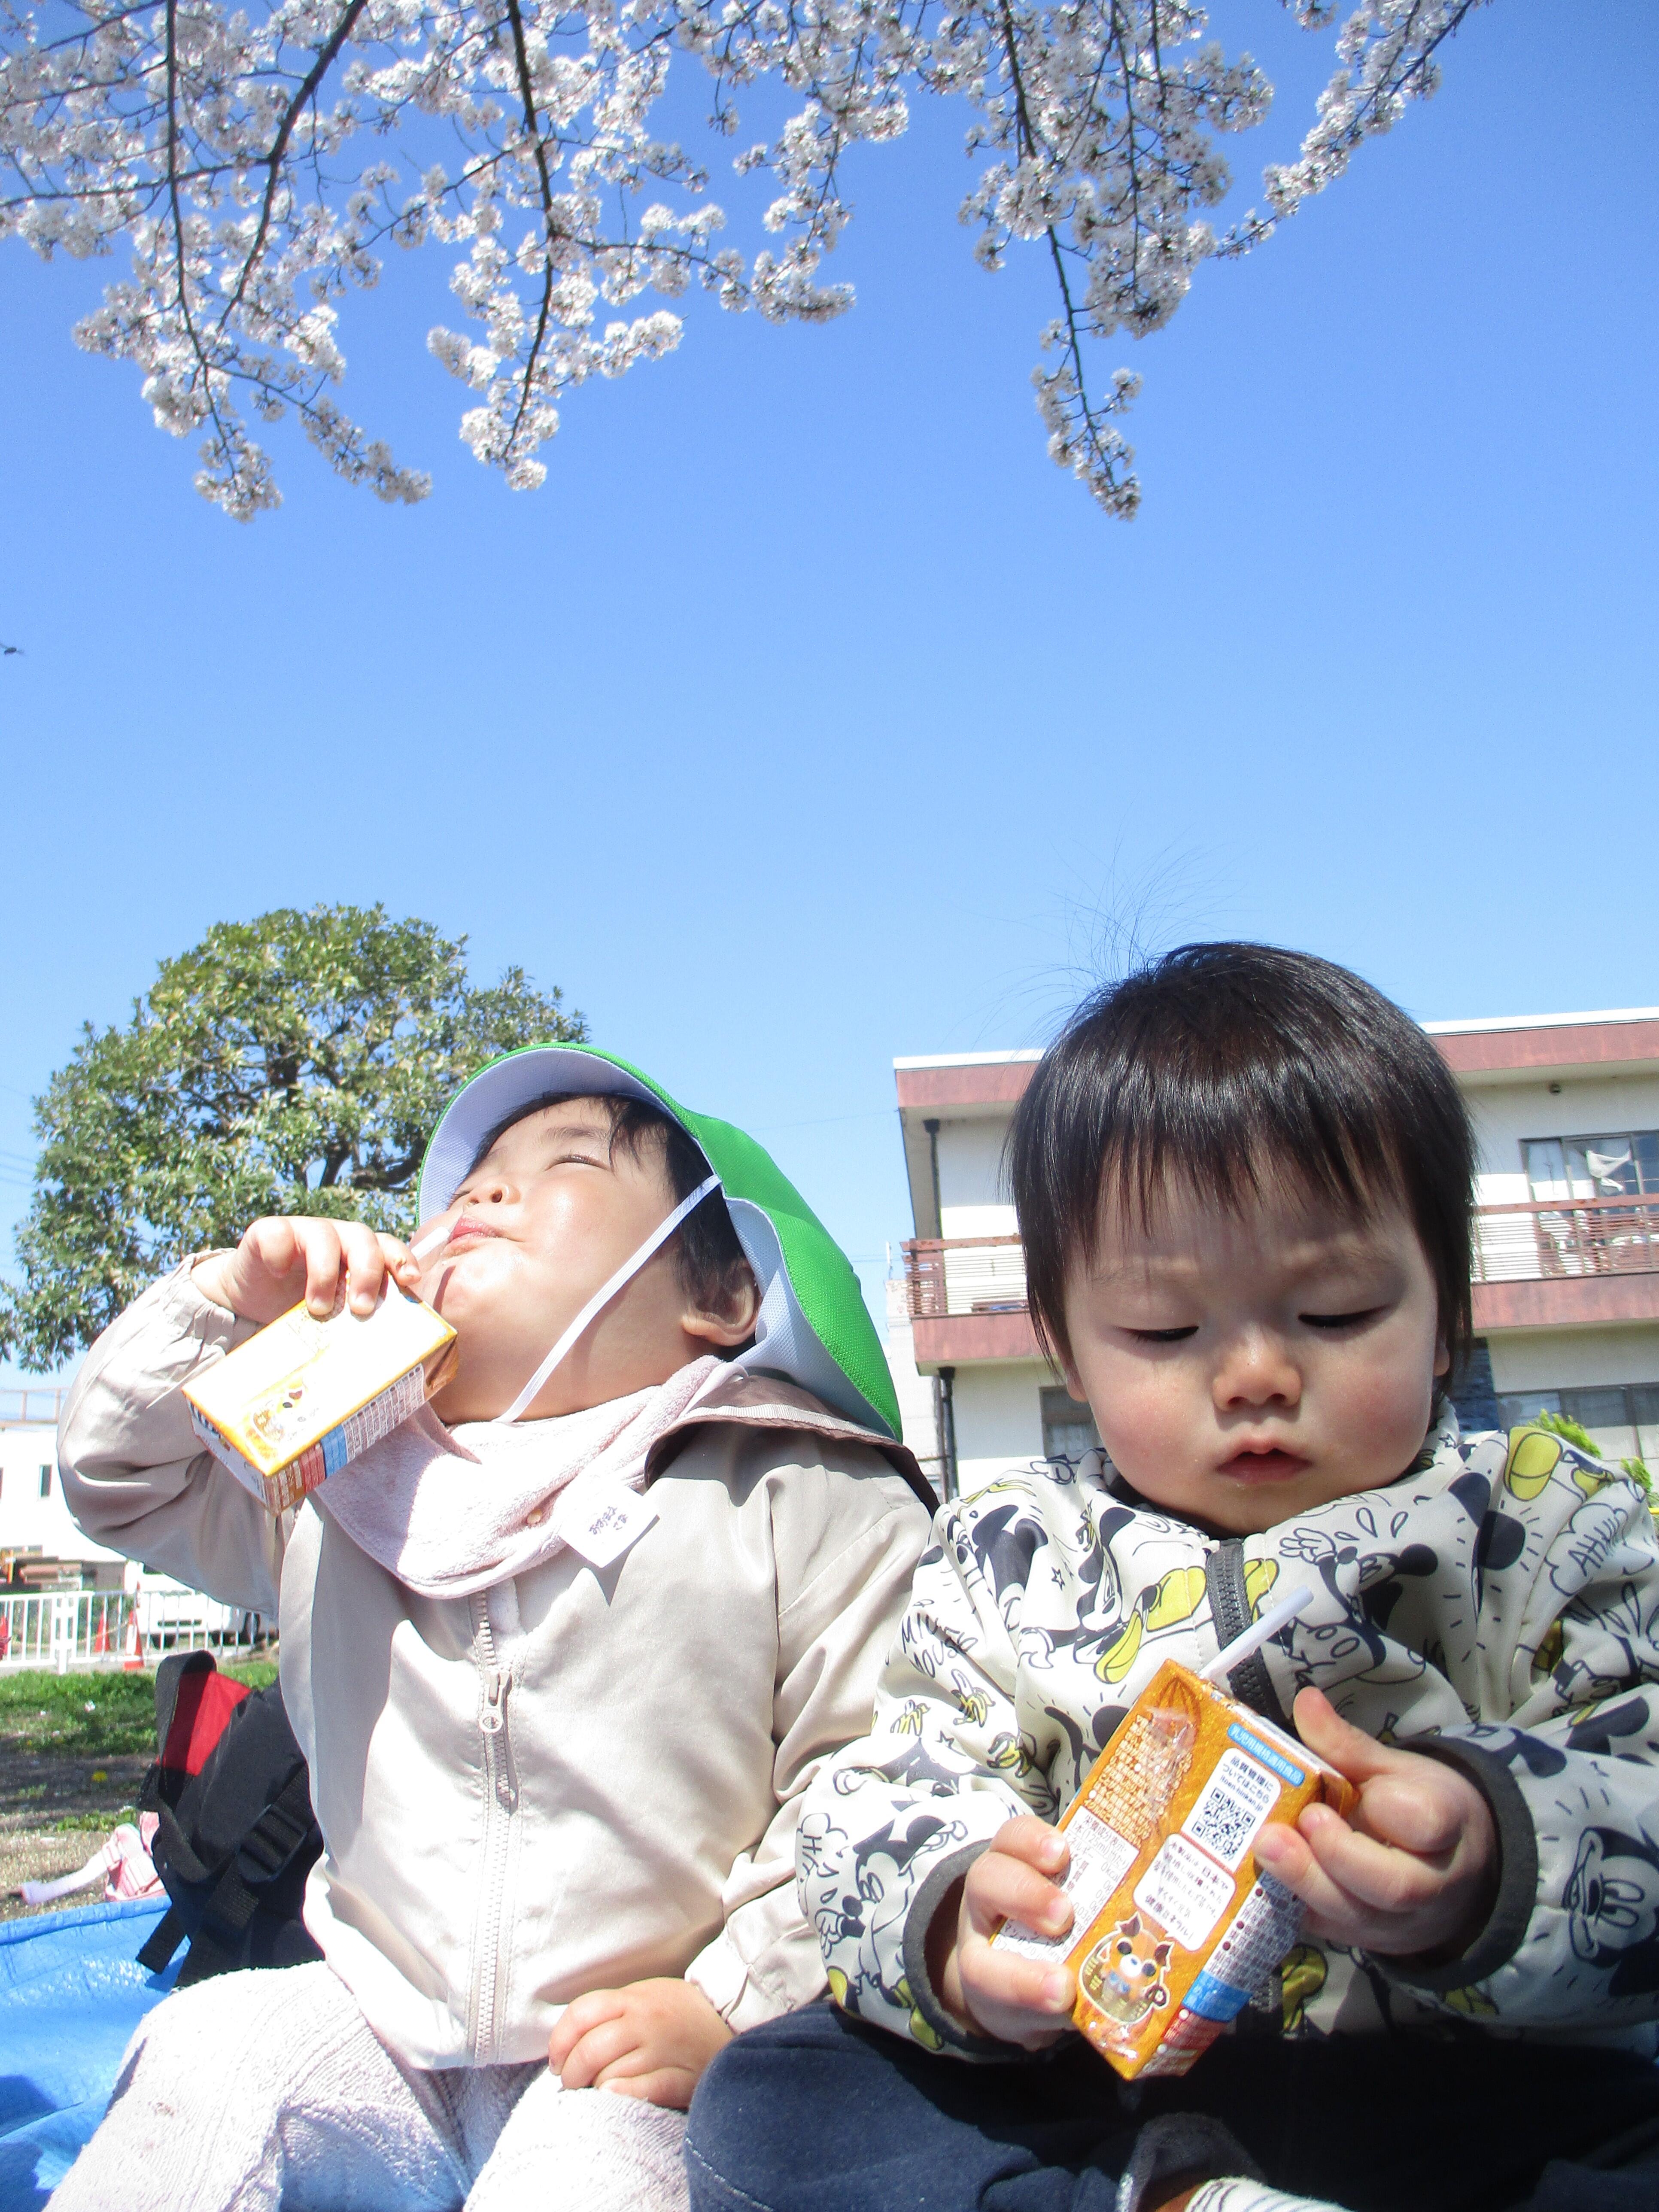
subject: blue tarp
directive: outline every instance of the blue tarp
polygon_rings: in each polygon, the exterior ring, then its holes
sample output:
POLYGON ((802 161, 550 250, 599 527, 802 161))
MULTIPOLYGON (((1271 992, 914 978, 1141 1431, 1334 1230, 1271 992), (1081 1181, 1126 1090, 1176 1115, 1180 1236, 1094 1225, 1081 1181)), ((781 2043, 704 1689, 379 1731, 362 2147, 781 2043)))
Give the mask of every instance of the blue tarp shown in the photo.
POLYGON ((106 2108, 123 2051, 139 2021, 171 1988, 175 1968, 154 1977, 137 1965, 135 1955, 161 1915, 165 1901, 102 1904, 0 1924, 0 2212, 40 2212, 106 2108))

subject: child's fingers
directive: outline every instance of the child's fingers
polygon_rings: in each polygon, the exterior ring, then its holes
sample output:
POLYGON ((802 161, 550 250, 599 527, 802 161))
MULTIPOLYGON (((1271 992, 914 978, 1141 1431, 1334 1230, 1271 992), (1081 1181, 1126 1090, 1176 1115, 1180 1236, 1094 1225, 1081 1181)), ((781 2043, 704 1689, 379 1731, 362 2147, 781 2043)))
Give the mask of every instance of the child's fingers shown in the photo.
POLYGON ((353 1312, 363 1316, 373 1311, 380 1295, 386 1267, 378 1234, 363 1224, 341 1221, 336 1225, 346 1273, 348 1301, 353 1312))
POLYGON ((1403 1771, 1377 1777, 1366 1787, 1354 1824, 1359 1832, 1422 1856, 1431 1858, 1451 1853, 1478 1817, 1484 1802, 1466 1778, 1433 1760, 1417 1759, 1413 1763, 1425 1771, 1420 1774, 1403 1771))
POLYGON ((1301 1899, 1310 1916, 1310 1931, 1357 1948, 1363 1945, 1359 1909, 1334 1881, 1312 1850, 1306 1838, 1297 1829, 1274 1823, 1259 1832, 1253 1850, 1259 1868, 1301 1899))
POLYGON ((1356 1834, 1327 1808, 1309 1808, 1316 1816, 1302 1832, 1276 1823, 1259 1834, 1255 1848, 1258 1863, 1301 1899, 1308 1909, 1308 1932, 1344 1946, 1387 1955, 1408 1955, 1437 1948, 1459 1933, 1473 1890, 1467 1882, 1448 1883, 1436 1867, 1356 1834))
POLYGON ((304 1301, 311 1313, 322 1318, 332 1311, 337 1299, 343 1257, 338 1230, 333 1222, 317 1218, 301 1218, 290 1223, 296 1254, 294 1273, 303 1264, 305 1273, 304 1301))
POLYGON ((629 2039, 626 2047, 595 2069, 591 2086, 597 2087, 639 2079, 654 2071, 667 2070, 672 2063, 660 2043, 636 2033, 629 2039))
POLYGON ((639 2025, 626 2016, 607 2021, 582 2034, 556 2069, 566 2088, 583 2088, 595 2086, 605 2071, 641 2048, 639 2025))
POLYGON ((253 1223, 243 1236, 239 1253, 247 1255, 252 1265, 280 1282, 305 1265, 296 1233, 297 1225, 293 1220, 279 1218, 265 1218, 253 1223))
POLYGON ((417 1286, 421 1273, 419 1264, 413 1258, 406 1243, 396 1237, 383 1232, 378 1234, 378 1241, 386 1272, 404 1288, 413 1290, 417 1286))
POLYGON ((986 2032, 1002 2039, 1036 2047, 1052 2039, 1064 2028, 1075 1999, 1075 1978, 1065 1966, 1046 1966, 980 1941, 964 1946, 957 1967, 967 2010, 986 2032))
POLYGON ((624 2013, 628 2006, 624 1991, 602 1990, 587 1993, 565 2007, 550 2037, 549 2060, 553 2070, 560 2070, 566 2057, 585 2034, 596 2027, 624 2013))
POLYGON ((1063 1832, 1034 1815, 1020 1815, 1006 1821, 992 1839, 992 1852, 1022 1861, 1048 1876, 1056 1879, 1063 1875, 1069 1863, 1069 1849, 1063 1832))
POLYGON ((1385 1746, 1342 1718, 1322 1692, 1309 1686, 1298 1693, 1293 1709, 1297 1733, 1308 1748, 1333 1765, 1348 1779, 1358 1783, 1395 1771, 1406 1755, 1385 1746))
POLYGON ((1442 1861, 1427 1859, 1358 1832, 1327 1807, 1309 1807, 1297 1826, 1315 1859, 1338 1889, 1359 1905, 1386 1914, 1413 1913, 1435 1902, 1444 1887, 1446 1868, 1442 1861))
POLYGON ((1061 1935, 1072 1925, 1073 1908, 1064 1892, 1036 1869, 994 1848, 981 1856, 969 1870, 964 1887, 964 1907, 973 1931, 988 1937, 1000 1920, 1011 1917, 1042 1934, 1061 1935))
POLYGON ((632 2076, 609 2075, 593 2085, 607 2094, 626 2096, 671 2109, 688 2111, 698 2077, 685 2067, 665 2067, 632 2076))

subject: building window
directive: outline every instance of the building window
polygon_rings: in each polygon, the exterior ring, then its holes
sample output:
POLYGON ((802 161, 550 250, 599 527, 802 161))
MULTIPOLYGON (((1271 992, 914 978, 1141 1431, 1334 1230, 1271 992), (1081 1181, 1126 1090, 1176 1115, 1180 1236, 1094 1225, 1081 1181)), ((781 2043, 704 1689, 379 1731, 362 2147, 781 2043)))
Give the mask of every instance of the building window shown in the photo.
POLYGON ((1503 1394, 1497 1399, 1501 1425, 1505 1430, 1536 1419, 1540 1413, 1561 1414, 1606 1442, 1605 1449, 1640 1455, 1644 1433, 1659 1429, 1659 1383, 1619 1386, 1595 1386, 1503 1394))
POLYGON ((1063 1459, 1075 1463, 1100 1445, 1098 1431, 1089 1404, 1073 1399, 1064 1387, 1044 1388, 1039 1394, 1045 1459, 1063 1459))
POLYGON ((40 1468, 40 1494, 42 1499, 50 1498, 52 1492, 52 1468, 49 1465, 40 1468))
POLYGON ((1525 1140, 1522 1148, 1532 1198, 1538 1203, 1659 1194, 1659 1131, 1653 1130, 1525 1140))

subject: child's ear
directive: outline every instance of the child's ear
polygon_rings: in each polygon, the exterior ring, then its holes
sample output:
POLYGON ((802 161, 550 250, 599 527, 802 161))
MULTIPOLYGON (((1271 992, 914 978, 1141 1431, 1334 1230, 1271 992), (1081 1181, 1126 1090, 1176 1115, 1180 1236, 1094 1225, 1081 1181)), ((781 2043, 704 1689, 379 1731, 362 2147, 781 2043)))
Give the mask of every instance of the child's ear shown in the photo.
POLYGON ((1436 1358, 1433 1371, 1434 1376, 1437 1380, 1446 1376, 1452 1364, 1450 1351, 1443 1335, 1437 1341, 1436 1358))
POLYGON ((761 1292, 751 1271, 745 1266, 728 1276, 723 1286, 722 1302, 717 1308, 688 1302, 680 1323, 685 1333, 714 1346, 734 1347, 746 1343, 754 1333, 761 1302, 761 1292))

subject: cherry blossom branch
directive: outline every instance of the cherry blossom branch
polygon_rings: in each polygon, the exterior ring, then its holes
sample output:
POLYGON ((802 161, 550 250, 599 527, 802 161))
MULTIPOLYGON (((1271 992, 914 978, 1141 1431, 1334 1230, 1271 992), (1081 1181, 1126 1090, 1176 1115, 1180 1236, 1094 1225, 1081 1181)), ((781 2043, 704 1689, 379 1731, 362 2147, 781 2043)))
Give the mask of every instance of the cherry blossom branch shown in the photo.
MULTIPOLYGON (((1218 143, 1261 119, 1272 89, 1248 61, 1231 62, 1210 42, 1200 0, 0 0, 0 234, 84 258, 127 240, 133 265, 76 329, 82 345, 139 366, 156 422, 176 434, 205 431, 202 491, 241 519, 278 500, 269 463, 237 408, 273 422, 289 410, 336 471, 390 500, 419 499, 428 487, 341 411, 337 300, 376 279, 386 246, 453 249, 453 287, 475 332, 431 331, 429 349, 471 392, 461 436, 515 489, 539 483, 562 394, 594 374, 615 377, 680 342, 674 302, 693 283, 771 320, 824 320, 851 304, 851 288, 823 283, 821 266, 851 220, 842 180, 848 149, 901 135, 915 88, 967 100, 975 176, 962 214, 978 227, 977 258, 994 270, 1015 243, 1043 245, 1060 295, 1033 382, 1051 453, 1113 514, 1132 515, 1140 495, 1130 449, 1110 419, 1129 406, 1139 380, 1118 368, 1103 400, 1085 377, 1089 349, 1120 330, 1140 338, 1170 322, 1206 258, 1249 251, 1438 81, 1440 52, 1480 0, 1363 0, 1337 36, 1337 62, 1297 161, 1266 171, 1267 203, 1218 238, 1208 220, 1231 185, 1218 143), (736 175, 769 174, 766 246, 750 254, 717 240, 726 221, 702 170, 652 134, 672 58, 708 72, 715 132, 735 132, 741 89, 770 77, 788 88, 796 106, 770 141, 735 155, 736 175)), ((1285 0, 1309 30, 1324 27, 1334 0, 1285 0)))
POLYGON ((349 0, 333 32, 319 51, 316 61, 286 108, 269 155, 264 158, 267 182, 255 238, 245 261, 243 272, 220 318, 222 331, 244 299, 248 277, 261 260, 279 187, 281 166, 300 112, 313 100, 363 12, 368 0, 349 0))
POLYGON ((506 441, 509 455, 515 447, 534 386, 536 370, 552 310, 555 266, 554 246, 558 234, 551 180, 544 145, 541 140, 519 0, 507 0, 526 134, 534 146, 544 227, 545 254, 542 294, 536 328, 526 359, 519 401, 506 441))

